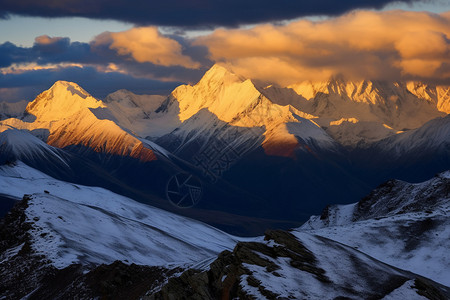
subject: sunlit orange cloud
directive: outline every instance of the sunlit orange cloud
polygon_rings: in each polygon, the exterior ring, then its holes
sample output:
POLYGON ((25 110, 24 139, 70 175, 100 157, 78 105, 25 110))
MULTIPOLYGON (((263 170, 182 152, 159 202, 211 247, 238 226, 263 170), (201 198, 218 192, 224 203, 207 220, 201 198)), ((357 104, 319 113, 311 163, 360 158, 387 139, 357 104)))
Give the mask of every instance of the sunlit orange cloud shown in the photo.
POLYGON ((247 77, 277 82, 284 85, 304 80, 314 80, 325 79, 332 74, 341 73, 352 78, 385 79, 395 79, 424 78, 430 80, 449 79, 450 51, 450 12, 440 14, 395 10, 382 12, 366 11, 355 11, 339 17, 320 21, 302 20, 279 26, 273 25, 261 25, 248 29, 218 29, 211 34, 197 38, 194 44, 206 46, 209 50, 211 60, 227 63, 237 72, 247 77))
POLYGON ((35 38, 35 42, 42 45, 47 45, 54 44, 54 43, 63 39, 65 38, 59 37, 51 37, 47 35, 42 35, 35 38))
POLYGON ((109 45, 109 48, 115 50, 120 55, 130 55, 136 62, 149 62, 157 65, 166 66, 182 66, 188 68, 196 68, 201 67, 199 63, 195 62, 188 56, 182 55, 182 46, 176 41, 162 35, 156 27, 140 27, 138 28, 133 28, 129 30, 121 32, 106 32, 101 34, 94 39, 94 44, 98 45, 105 44, 109 45))

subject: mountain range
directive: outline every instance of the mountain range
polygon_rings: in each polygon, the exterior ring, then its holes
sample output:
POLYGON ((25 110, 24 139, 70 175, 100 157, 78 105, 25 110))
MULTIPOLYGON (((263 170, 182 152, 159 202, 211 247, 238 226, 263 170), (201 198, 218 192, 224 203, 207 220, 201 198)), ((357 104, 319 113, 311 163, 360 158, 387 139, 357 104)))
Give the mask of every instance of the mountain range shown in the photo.
POLYGON ((100 100, 93 97, 76 83, 59 81, 30 102, 0 103, 0 204, 2 218, 0 224, 0 297, 36 299, 99 298, 173 299, 268 298, 435 299, 449 299, 449 226, 448 221, 450 194, 450 87, 413 82, 351 81, 338 74, 323 82, 303 82, 285 87, 246 78, 221 65, 214 65, 196 85, 180 85, 168 96, 135 94, 121 89, 100 100))
POLYGON ((280 87, 245 78, 220 65, 214 65, 195 86, 181 85, 167 97, 155 95, 137 95, 121 89, 102 100, 96 99, 75 83, 59 81, 27 105, 24 111, 20 111, 21 103, 8 106, 0 122, 1 160, 7 162, 18 159, 58 179, 86 185, 100 186, 142 202, 203 221, 235 234, 259 235, 268 227, 288 228, 299 225, 327 204, 355 202, 384 181, 394 178, 416 182, 421 181, 450 168, 450 118, 450 87, 435 86, 414 82, 347 81, 343 76, 335 76, 324 82, 305 82, 287 87, 280 87), (194 177, 203 191, 188 210, 172 202, 167 190, 170 181, 177 174, 194 177))

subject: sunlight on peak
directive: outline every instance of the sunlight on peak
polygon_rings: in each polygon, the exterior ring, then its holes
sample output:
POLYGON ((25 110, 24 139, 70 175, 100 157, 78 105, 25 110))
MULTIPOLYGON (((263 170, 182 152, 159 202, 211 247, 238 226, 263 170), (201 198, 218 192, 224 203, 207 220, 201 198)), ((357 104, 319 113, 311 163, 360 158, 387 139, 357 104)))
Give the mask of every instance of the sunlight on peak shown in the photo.
POLYGON ((27 112, 35 116, 41 121, 50 121, 59 120, 71 115, 83 108, 92 108, 105 107, 102 101, 96 99, 75 83, 64 81, 58 81, 53 84, 53 86, 36 97, 36 99, 29 103, 26 109, 27 112))
POLYGON ((342 118, 339 120, 330 122, 330 126, 336 126, 340 125, 344 122, 353 123, 355 124, 359 122, 359 120, 355 118, 342 118))

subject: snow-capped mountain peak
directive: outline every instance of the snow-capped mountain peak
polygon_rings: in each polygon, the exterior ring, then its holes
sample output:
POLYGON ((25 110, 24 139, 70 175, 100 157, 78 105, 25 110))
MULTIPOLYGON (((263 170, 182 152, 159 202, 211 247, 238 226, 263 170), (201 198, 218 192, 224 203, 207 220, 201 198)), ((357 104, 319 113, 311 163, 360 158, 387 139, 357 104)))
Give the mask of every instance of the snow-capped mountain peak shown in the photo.
POLYGON ((38 95, 35 100, 28 104, 26 110, 29 114, 33 115, 41 121, 54 121, 62 119, 72 115, 81 109, 86 108, 94 108, 105 107, 103 102, 94 98, 77 84, 75 83, 64 81, 57 81, 51 88, 38 95))
POLYGON ((4 130, 6 126, 33 131, 39 130, 47 143, 55 147, 62 148, 70 146, 80 146, 89 148, 97 152, 102 152, 137 158, 143 161, 148 161, 156 159, 153 150, 145 144, 129 130, 118 125, 114 115, 103 102, 93 97, 76 83, 61 81, 57 81, 52 87, 39 95, 27 106, 26 111, 30 116, 23 120, 11 119, 3 121, 0 130, 4 130))
POLYGON ((433 104, 436 105, 438 110, 445 113, 450 114, 450 87, 442 86, 435 86, 429 85, 419 82, 408 82, 406 85, 408 91, 419 98, 424 99, 433 104))
POLYGON ((227 85, 235 83, 239 83, 245 81, 246 79, 239 75, 235 73, 225 66, 219 64, 215 64, 207 71, 199 82, 200 85, 207 85, 218 84, 227 85))

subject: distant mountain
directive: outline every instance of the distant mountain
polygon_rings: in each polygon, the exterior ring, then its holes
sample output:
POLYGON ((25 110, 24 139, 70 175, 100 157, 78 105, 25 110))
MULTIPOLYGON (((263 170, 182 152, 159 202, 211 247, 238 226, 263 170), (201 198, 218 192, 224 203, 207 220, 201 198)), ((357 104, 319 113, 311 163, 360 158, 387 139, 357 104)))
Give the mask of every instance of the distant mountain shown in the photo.
POLYGON ((265 152, 269 154, 284 156, 292 155, 293 148, 301 148, 301 146, 313 146, 317 144, 324 148, 337 148, 336 142, 331 138, 316 124, 310 120, 313 116, 296 109, 291 104, 279 105, 275 100, 268 98, 268 94, 261 92, 256 83, 249 79, 244 79, 220 66, 215 64, 195 86, 184 85, 175 89, 169 97, 157 111, 161 114, 166 114, 178 117, 178 122, 183 122, 172 135, 182 135, 194 131, 204 140, 219 134, 226 135, 226 131, 240 129, 240 138, 232 141, 229 147, 238 149, 243 146, 238 143, 245 139, 252 146, 244 147, 247 151, 252 150, 257 146, 262 146, 265 152), (216 123, 207 117, 210 113, 217 119, 216 123))
POLYGON ((426 85, 418 82, 394 82, 372 81, 365 80, 361 81, 348 81, 342 76, 335 76, 324 82, 305 82, 290 86, 297 93, 307 99, 312 105, 306 109, 319 117, 337 120, 344 118, 354 118, 360 121, 373 122, 384 124, 397 130, 418 128, 431 119, 450 113, 450 87, 426 85), (414 119, 410 115, 414 113, 414 119))
POLYGON ((421 127, 383 139, 373 143, 366 147, 354 149, 349 153, 355 167, 355 171, 361 179, 369 182, 378 183, 388 179, 396 178, 413 182, 420 182, 432 176, 436 173, 450 169, 450 115, 434 119, 426 123, 421 127))
POLYGON ((25 109, 28 103, 25 99, 21 101, 17 102, 10 103, 12 102, 0 102, 0 120, 2 120, 10 118, 15 118, 22 117, 25 109))
MULTIPOLYGON (((59 81, 28 104, 22 115, 0 121, 0 131, 24 130, 52 147, 48 157, 35 155, 28 164, 59 179, 85 185, 101 186, 140 201, 207 222, 230 232, 250 235, 263 232, 268 227, 279 226, 286 228, 296 226, 329 203, 348 203, 357 201, 379 184, 391 178, 421 182, 435 173, 450 169, 449 136, 449 87, 427 85, 420 83, 404 83, 373 81, 350 81, 341 76, 335 76, 324 82, 306 82, 288 87, 281 87, 243 77, 220 65, 214 65, 196 85, 181 85, 167 97, 151 95, 137 95, 121 89, 102 100, 93 98, 77 84, 59 81), (177 176, 194 179, 201 188, 196 189, 196 200, 186 209, 173 202, 167 194, 177 176), (57 150, 69 166, 55 166, 51 153, 57 150)), ((22 147, 23 152, 11 157, 25 159, 27 151, 22 147)), ((4 162, 7 156, 4 150, 0 155, 4 162)))
POLYGON ((326 207, 321 216, 314 216, 295 232, 306 232, 331 239, 355 248, 379 260, 397 267, 408 270, 427 277, 450 287, 450 261, 447 253, 450 246, 449 232, 450 226, 450 171, 446 171, 425 182, 413 184, 397 180, 391 180, 381 185, 358 203, 346 205, 334 205, 326 207))

